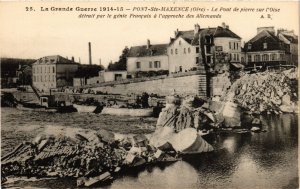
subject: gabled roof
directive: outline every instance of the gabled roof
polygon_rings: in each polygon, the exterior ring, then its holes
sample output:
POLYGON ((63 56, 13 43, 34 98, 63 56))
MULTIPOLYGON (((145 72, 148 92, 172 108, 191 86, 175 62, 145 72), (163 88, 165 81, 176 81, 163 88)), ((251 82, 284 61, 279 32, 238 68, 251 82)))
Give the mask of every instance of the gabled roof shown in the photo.
POLYGON ((142 46, 134 46, 130 48, 128 55, 128 57, 139 57, 154 56, 167 55, 167 48, 168 44, 158 44, 154 45, 150 45, 149 49, 148 50, 146 45, 142 46))
POLYGON ((37 60, 34 64, 75 64, 75 62, 73 62, 73 61, 63 57, 59 55, 51 55, 53 56, 48 56, 42 57, 38 59, 37 60))
POLYGON ((291 35, 282 34, 284 37, 292 43, 298 44, 298 38, 296 37, 291 36, 291 35))
MULTIPOLYGON (((216 38, 221 37, 227 37, 241 39, 240 37, 229 29, 218 26, 219 27, 213 28, 203 28, 198 31, 199 35, 195 34, 197 35, 194 34, 194 30, 182 31, 178 31, 178 33, 176 35, 176 39, 179 37, 181 37, 190 44, 193 45, 199 45, 199 36, 201 36, 201 38, 207 36, 207 35, 212 36, 216 38)), ((171 40, 170 44, 171 44, 176 40, 171 40)))
POLYGON ((286 47, 282 41, 276 36, 271 32, 266 30, 263 30, 245 44, 244 48, 245 52, 265 51, 276 50, 286 50, 286 47), (267 48, 264 48, 264 43, 268 44, 267 45, 267 48), (248 48, 249 45, 251 45, 251 49, 248 48))

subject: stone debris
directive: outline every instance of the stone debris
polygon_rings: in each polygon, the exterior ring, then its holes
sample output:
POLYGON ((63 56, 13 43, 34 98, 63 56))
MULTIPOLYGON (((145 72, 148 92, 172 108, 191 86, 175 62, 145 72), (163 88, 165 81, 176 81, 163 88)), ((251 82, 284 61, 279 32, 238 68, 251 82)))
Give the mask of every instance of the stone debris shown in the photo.
POLYGON ((216 126, 219 121, 215 116, 211 110, 209 110, 209 104, 203 100, 197 97, 188 97, 183 100, 175 96, 170 96, 172 97, 167 97, 166 106, 162 111, 159 116, 157 123, 157 127, 169 127, 173 128, 176 133, 184 129, 189 128, 204 129, 208 127, 216 126))
POLYGON ((239 79, 234 82, 224 98, 227 101, 231 101, 236 103, 243 108, 252 112, 253 113, 261 113, 269 111, 269 113, 274 112, 272 113, 278 114, 281 112, 297 112, 297 102, 298 98, 297 95, 298 91, 297 86, 297 76, 294 70, 287 70, 286 71, 278 73, 268 71, 259 73, 251 74, 245 74, 239 79))
POLYGON ((3 177, 10 176, 45 177, 68 177, 77 178, 77 186, 89 186, 102 183, 110 179, 116 174, 122 170, 127 168, 145 165, 149 163, 154 163, 158 161, 176 161, 180 159, 176 157, 176 152, 162 151, 149 144, 148 136, 140 134, 136 135, 129 135, 115 134, 111 132, 101 130, 97 132, 95 131, 74 128, 72 131, 68 129, 53 128, 47 130, 49 133, 52 129, 53 133, 47 135, 43 133, 35 138, 32 142, 21 143, 14 151, 2 158, 2 173, 3 177))

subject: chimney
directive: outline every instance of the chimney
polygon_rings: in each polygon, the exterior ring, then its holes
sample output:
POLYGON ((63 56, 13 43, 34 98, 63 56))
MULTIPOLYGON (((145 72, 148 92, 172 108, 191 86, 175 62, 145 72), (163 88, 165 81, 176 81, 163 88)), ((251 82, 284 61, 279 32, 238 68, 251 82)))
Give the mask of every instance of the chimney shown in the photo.
POLYGON ((81 60, 79 56, 79 63, 81 63, 81 60))
POLYGON ((151 40, 147 39, 147 49, 151 48, 150 47, 150 41, 151 40))
POLYGON ((74 61, 74 57, 73 55, 71 59, 72 61, 73 63, 74 61))
POLYGON ((225 30, 226 26, 225 22, 222 22, 222 26, 225 30))
POLYGON ((200 28, 199 24, 195 24, 194 27, 194 35, 195 35, 199 32, 200 28))
POLYGON ((174 31, 175 34, 175 38, 177 36, 179 29, 178 31, 178 27, 175 32, 174 31))
POLYGON ((92 65, 92 61, 91 48, 91 42, 88 43, 89 51, 89 65, 92 65))
POLYGON ((229 29, 229 25, 224 26, 227 28, 225 29, 229 29))

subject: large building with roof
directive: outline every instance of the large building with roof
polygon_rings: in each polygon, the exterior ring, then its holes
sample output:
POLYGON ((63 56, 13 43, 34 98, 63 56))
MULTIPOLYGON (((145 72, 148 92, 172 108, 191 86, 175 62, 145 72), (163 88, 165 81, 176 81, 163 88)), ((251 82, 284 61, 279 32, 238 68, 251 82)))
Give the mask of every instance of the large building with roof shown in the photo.
POLYGON ((47 56, 40 58, 34 63, 33 62, 32 71, 32 80, 33 86, 41 92, 46 92, 48 93, 50 89, 73 85, 73 78, 78 68, 79 63, 75 63, 73 59, 71 60, 68 59, 58 55, 54 55, 56 56, 47 56))
POLYGON ((295 35, 293 30, 289 31, 284 29, 279 29, 278 31, 277 29, 277 34, 278 38, 286 44, 287 44, 288 48, 288 50, 287 52, 289 57, 290 63, 291 64, 297 66, 298 64, 298 37, 299 36, 295 35))
POLYGON ((246 61, 246 65, 250 67, 257 66, 261 66, 267 68, 276 67, 280 65, 289 65, 293 64, 292 61, 292 54, 294 54, 293 58, 295 63, 297 61, 298 57, 297 53, 298 49, 298 42, 297 37, 278 32, 276 36, 274 27, 260 27, 256 29, 258 34, 248 41, 244 46, 245 57, 246 61))
POLYGON ((127 71, 129 75, 140 71, 151 71, 168 70, 168 61, 167 48, 168 44, 158 44, 152 45, 149 40, 147 40, 147 44, 142 46, 134 46, 130 48, 127 58, 127 71))
POLYGON ((175 38, 171 38, 171 41, 168 48, 169 62, 169 72, 185 72, 191 70, 199 69, 199 67, 203 67, 206 65, 214 69, 217 64, 222 63, 222 65, 226 63, 232 62, 239 63, 241 55, 241 38, 230 30, 228 26, 223 23, 222 25, 214 28, 200 28, 199 24, 194 25, 194 30, 182 31, 175 31, 175 38))

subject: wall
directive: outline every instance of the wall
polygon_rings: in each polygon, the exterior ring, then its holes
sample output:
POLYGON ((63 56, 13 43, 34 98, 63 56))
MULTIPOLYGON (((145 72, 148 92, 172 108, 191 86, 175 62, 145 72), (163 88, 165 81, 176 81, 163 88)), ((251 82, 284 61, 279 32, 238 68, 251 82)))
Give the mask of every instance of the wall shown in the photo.
POLYGON ((33 85, 40 91, 48 91, 50 87, 51 88, 55 88, 56 86, 56 65, 53 63, 47 63, 39 64, 35 63, 34 65, 33 63, 33 71, 32 69, 33 75, 33 85))
POLYGON ((227 90, 231 85, 230 76, 229 78, 229 73, 223 73, 225 74, 220 74, 211 78, 210 81, 210 94, 212 97, 216 96, 220 96, 220 97, 224 95, 227 90))
POLYGON ((121 74, 122 76, 121 80, 122 79, 126 79, 127 77, 127 71, 112 71, 108 72, 101 72, 103 73, 104 81, 104 82, 115 81, 115 74, 121 74))
POLYGON ((132 72, 141 71, 149 71, 168 70, 168 57, 167 55, 163 55, 161 56, 156 56, 138 57, 128 57, 127 60, 127 72, 132 73, 132 72), (160 65, 162 65, 158 68, 154 68, 154 61, 160 61, 160 65), (141 67, 138 69, 137 70, 136 63, 137 62, 141 62, 141 67), (150 62, 152 62, 152 68, 150 68, 149 63, 150 62))
POLYGON ((199 57, 200 53, 200 49, 199 48, 199 53, 196 53, 196 47, 191 45, 184 40, 183 38, 179 37, 168 47, 167 52, 168 50, 169 62, 169 71, 170 73, 174 72, 178 72, 180 66, 182 67, 182 71, 189 70, 192 68, 197 66, 196 61, 196 57, 199 57), (190 48, 190 53, 188 52, 188 48, 190 48), (176 48, 177 50, 177 55, 175 52, 176 48), (173 55, 171 52, 173 49, 173 55), (184 50, 185 48, 185 52, 184 54, 184 50), (178 43, 181 42, 181 44, 178 43))
POLYGON ((141 94, 144 92, 156 94, 164 96, 172 94, 175 90, 176 94, 185 96, 186 95, 198 95, 204 97, 206 96, 206 74, 195 74, 179 77, 170 77, 155 79, 139 82, 125 83, 106 85, 90 88, 95 91, 100 91, 104 93, 117 94, 121 94, 125 95, 130 94, 141 94))
POLYGON ((86 85, 86 79, 84 78, 73 78, 73 86, 75 87, 82 86, 86 85))

